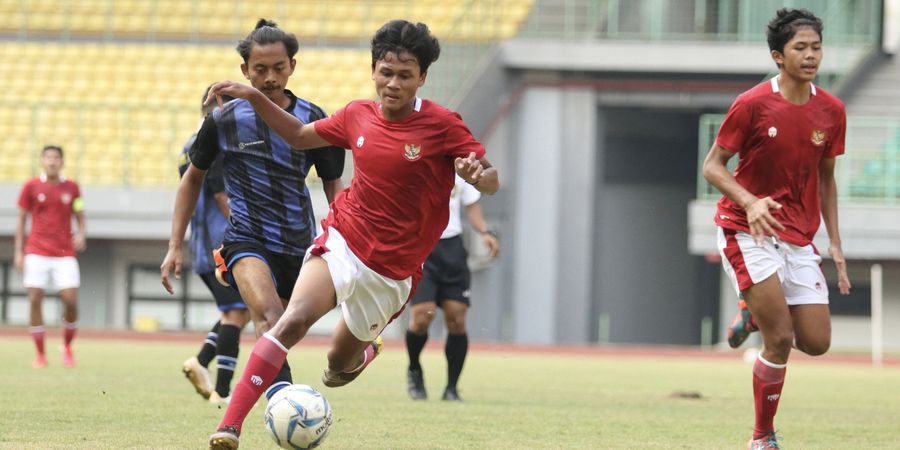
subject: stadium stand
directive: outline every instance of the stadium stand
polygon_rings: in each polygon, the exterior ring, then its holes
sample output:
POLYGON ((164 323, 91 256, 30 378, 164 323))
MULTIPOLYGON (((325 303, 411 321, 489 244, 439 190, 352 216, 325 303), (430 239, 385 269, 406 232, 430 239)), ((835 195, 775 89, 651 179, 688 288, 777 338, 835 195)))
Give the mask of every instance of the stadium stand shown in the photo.
POLYGON ((233 45, 259 17, 271 18, 301 38, 297 69, 288 87, 299 96, 312 99, 330 113, 356 98, 371 98, 374 94, 365 68, 371 63, 366 41, 374 30, 389 19, 403 17, 428 23, 444 42, 488 41, 512 36, 529 13, 533 0, 497 0, 475 4, 463 0, 389 1, 342 0, 266 0, 247 2, 235 0, 33 0, 0 3, 0 34, 9 37, 0 50, 0 57, 8 64, 0 79, 9 89, 0 102, 0 129, 10 145, 0 148, 0 182, 21 182, 36 172, 36 152, 45 142, 56 142, 66 147, 68 172, 84 185, 150 187, 175 186, 177 179, 175 157, 183 142, 197 126, 197 96, 210 82, 223 79, 243 80, 233 45))

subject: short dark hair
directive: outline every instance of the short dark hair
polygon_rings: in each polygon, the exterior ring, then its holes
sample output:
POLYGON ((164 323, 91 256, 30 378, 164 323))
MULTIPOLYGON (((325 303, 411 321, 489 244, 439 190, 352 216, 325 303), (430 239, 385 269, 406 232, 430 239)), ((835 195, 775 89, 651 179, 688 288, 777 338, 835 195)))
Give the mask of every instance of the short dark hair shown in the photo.
POLYGON ((782 8, 776 12, 776 16, 770 21, 767 27, 767 40, 770 51, 774 50, 783 53, 786 43, 792 39, 800 27, 811 27, 822 39, 823 24, 821 20, 813 13, 805 9, 782 8))
POLYGON ((414 24, 405 20, 392 20, 381 27, 375 34, 371 42, 372 62, 373 71, 377 61, 384 58, 387 53, 393 52, 399 55, 404 50, 409 52, 415 56, 422 73, 426 73, 431 63, 437 60, 440 54, 440 45, 437 39, 431 34, 427 25, 420 22, 414 24))
POLYGON ((245 38, 238 43, 236 49, 243 59, 244 63, 247 63, 254 43, 258 45, 265 45, 280 42, 284 44, 289 58, 294 58, 299 48, 299 43, 294 34, 288 33, 278 27, 274 21, 261 18, 257 23, 255 29, 248 34, 245 38))
POLYGON ((42 157, 47 151, 56 151, 60 154, 60 158, 63 158, 63 150, 61 146, 53 144, 49 144, 44 146, 41 152, 42 157))

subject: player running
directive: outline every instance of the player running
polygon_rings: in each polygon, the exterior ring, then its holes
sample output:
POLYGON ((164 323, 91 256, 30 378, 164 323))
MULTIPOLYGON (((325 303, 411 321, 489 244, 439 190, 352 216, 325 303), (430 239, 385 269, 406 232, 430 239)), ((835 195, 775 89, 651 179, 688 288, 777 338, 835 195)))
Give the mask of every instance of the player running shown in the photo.
POLYGON ((439 239, 448 221, 448 204, 456 173, 483 193, 493 194, 500 187, 497 171, 484 156, 484 146, 475 139, 458 115, 415 94, 425 82, 428 68, 439 56, 440 46, 425 24, 396 20, 383 25, 372 38, 372 77, 380 101, 355 100, 329 118, 310 124, 285 113, 256 89, 226 80, 212 87, 211 96, 224 94, 247 99, 263 120, 295 149, 307 149, 329 144, 353 150, 355 175, 349 188, 339 193, 323 223, 323 231, 309 250, 287 310, 277 324, 258 340, 216 433, 210 437, 210 449, 236 449, 243 421, 286 357, 289 348, 298 343, 317 320, 339 304, 343 313, 336 328, 322 380, 327 387, 341 386, 355 379, 380 352, 380 331, 401 312, 421 275, 422 264, 439 239))
MULTIPOLYGON (((220 255, 222 278, 234 288, 238 288, 249 309, 258 336, 272 327, 284 311, 284 305, 294 288, 304 253, 311 243, 315 232, 313 209, 305 179, 313 164, 322 180, 329 203, 339 189, 345 154, 342 149, 320 145, 314 147, 326 147, 307 152, 292 152, 290 144, 259 120, 250 103, 245 100, 235 100, 216 110, 205 119, 189 154, 191 164, 183 175, 176 198, 169 249, 160 267, 162 283, 169 293, 174 293, 168 277, 173 268, 178 279, 181 275, 183 238, 205 175, 219 154, 223 154, 224 185, 229 204, 230 217, 220 255)), ((275 107, 287 115, 311 122, 326 117, 319 107, 296 96, 284 88, 297 63, 294 58, 299 46, 297 39, 277 27, 276 23, 262 19, 251 33, 236 47, 243 60, 241 69, 252 85, 275 107)), ((290 370, 285 360, 272 387, 276 390, 291 383, 290 370)))
POLYGON ((812 242, 822 215, 830 241, 829 252, 836 265, 840 293, 848 295, 850 286, 838 228, 836 181, 834 177, 835 157, 844 153, 846 118, 844 106, 838 99, 812 83, 822 58, 822 21, 806 9, 780 9, 768 26, 767 38, 772 57, 779 69, 779 75, 738 96, 721 126, 718 136, 703 165, 703 176, 724 194, 718 204, 715 221, 718 226, 718 244, 724 268, 742 297, 762 335, 764 345, 753 367, 753 386, 756 416, 754 431, 748 449, 779 449, 773 423, 784 383, 787 362, 792 346, 810 355, 822 355, 829 349, 831 333, 827 284, 820 266, 821 258, 812 242), (726 164, 737 152, 739 161, 733 176, 728 170, 726 164))

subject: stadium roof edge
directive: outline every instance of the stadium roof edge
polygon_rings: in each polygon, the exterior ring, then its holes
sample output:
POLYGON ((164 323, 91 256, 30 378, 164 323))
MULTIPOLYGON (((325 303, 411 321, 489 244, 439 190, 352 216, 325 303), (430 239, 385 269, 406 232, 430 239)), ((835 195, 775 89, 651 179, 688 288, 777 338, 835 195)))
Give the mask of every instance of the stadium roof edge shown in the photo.
MULTIPOLYGON (((589 41, 514 39, 502 43, 501 57, 506 68, 524 70, 562 70, 567 71, 673 73, 739 74, 758 74, 762 76, 774 70, 774 65, 764 43, 682 42, 614 41, 589 41)), ((829 46, 826 50, 821 71, 843 73, 853 68, 865 56, 866 48, 857 46, 829 46)))

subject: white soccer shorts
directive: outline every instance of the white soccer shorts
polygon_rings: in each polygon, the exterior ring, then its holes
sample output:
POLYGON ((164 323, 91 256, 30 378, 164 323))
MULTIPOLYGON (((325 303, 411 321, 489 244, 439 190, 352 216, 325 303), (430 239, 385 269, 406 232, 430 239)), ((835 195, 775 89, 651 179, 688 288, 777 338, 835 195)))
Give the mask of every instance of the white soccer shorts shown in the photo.
MULTIPOLYGON (((366 266, 348 247, 345 240, 338 230, 329 226, 324 247, 328 249, 321 256, 326 261, 336 292, 337 304, 341 306, 344 320, 352 334, 361 341, 368 342, 374 340, 404 306, 408 300, 412 286, 412 277, 402 280, 396 280, 383 276, 366 266)), ((316 246, 312 245, 307 252, 304 261, 308 260, 316 246)))
POLYGON ((24 287, 29 288, 47 289, 51 281, 53 286, 60 290, 80 287, 80 269, 76 258, 72 256, 62 257, 54 257, 32 254, 26 254, 24 258, 24 287))
POLYGON ((798 246, 768 236, 762 246, 757 245, 750 234, 745 232, 725 229, 718 227, 717 236, 719 250, 725 272, 729 276, 738 295, 743 291, 777 273, 788 305, 813 304, 828 304, 828 286, 820 266, 822 259, 813 244, 798 246))

